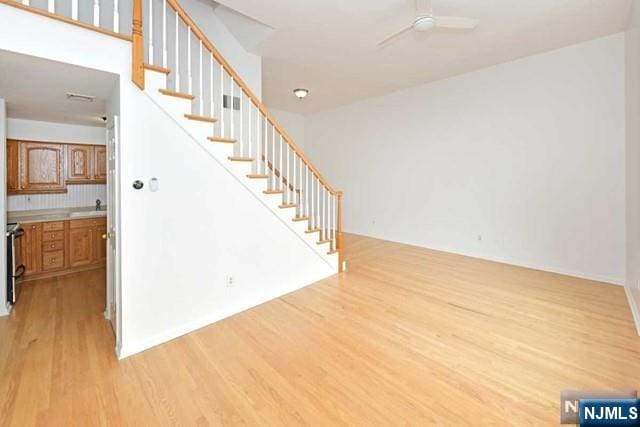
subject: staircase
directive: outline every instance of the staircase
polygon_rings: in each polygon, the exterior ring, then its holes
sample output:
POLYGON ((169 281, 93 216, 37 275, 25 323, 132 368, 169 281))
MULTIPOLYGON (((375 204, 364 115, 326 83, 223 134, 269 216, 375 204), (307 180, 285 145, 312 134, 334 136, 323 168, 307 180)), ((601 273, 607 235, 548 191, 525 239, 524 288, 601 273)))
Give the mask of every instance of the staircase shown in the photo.
POLYGON ((86 7, 83 0, 47 0, 47 9, 37 8, 28 1, 0 0, 1 3, 27 10, 72 24, 131 41, 132 45, 132 81, 194 140, 205 147, 211 157, 242 182, 247 189, 284 222, 321 257, 342 272, 344 266, 341 227, 342 192, 334 190, 276 121, 176 0, 134 0, 109 2, 110 9, 106 10, 107 1, 92 0, 92 16, 82 20, 79 11, 79 1, 86 7), (121 24, 122 10, 131 7, 133 20, 131 26, 121 24))

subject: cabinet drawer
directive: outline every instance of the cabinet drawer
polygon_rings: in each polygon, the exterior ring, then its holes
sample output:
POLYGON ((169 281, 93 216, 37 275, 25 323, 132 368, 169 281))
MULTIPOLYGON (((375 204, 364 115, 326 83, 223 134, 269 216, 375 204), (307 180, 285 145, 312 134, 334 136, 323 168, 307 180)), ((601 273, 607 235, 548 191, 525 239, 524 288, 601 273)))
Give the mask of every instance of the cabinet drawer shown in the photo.
POLYGON ((50 270, 61 269, 64 265, 64 255, 63 251, 56 251, 52 252, 44 252, 42 258, 42 269, 45 271, 50 270))
POLYGON ((70 229, 85 228, 89 228, 104 225, 106 224, 106 218, 103 217, 99 218, 82 219, 74 220, 70 220, 70 229))
POLYGON ((54 231, 44 232, 43 230, 42 237, 42 241, 45 242, 55 241, 64 239, 64 231, 54 231))
POLYGON ((42 244, 42 250, 43 252, 62 251, 64 248, 64 241, 50 241, 52 242, 47 242, 42 244))
POLYGON ((55 222, 49 222, 43 223, 43 230, 44 232, 53 231, 60 231, 64 230, 64 222, 62 221, 59 221, 55 222))

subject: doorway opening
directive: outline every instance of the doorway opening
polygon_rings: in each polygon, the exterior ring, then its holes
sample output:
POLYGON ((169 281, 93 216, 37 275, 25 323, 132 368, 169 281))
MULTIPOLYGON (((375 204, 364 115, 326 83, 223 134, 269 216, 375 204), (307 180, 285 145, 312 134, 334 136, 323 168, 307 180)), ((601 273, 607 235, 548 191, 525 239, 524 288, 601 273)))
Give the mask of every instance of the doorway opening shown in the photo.
MULTIPOLYGON (((2 212, 7 228, 7 243, 3 263, 6 269, 2 284, 0 303, 8 315, 0 318, 0 322, 24 322, 42 325, 46 324, 71 325, 80 322, 83 326, 69 331, 73 333, 83 333, 96 339, 95 344, 117 347, 120 335, 119 308, 119 266, 116 240, 118 217, 119 75, 5 51, 0 51, 3 77, 0 81, 0 100, 4 100, 6 118, 2 122, 1 142, 7 181, 2 176, 3 200, 2 212)), ((45 336, 54 332, 48 327, 34 329, 45 336)))

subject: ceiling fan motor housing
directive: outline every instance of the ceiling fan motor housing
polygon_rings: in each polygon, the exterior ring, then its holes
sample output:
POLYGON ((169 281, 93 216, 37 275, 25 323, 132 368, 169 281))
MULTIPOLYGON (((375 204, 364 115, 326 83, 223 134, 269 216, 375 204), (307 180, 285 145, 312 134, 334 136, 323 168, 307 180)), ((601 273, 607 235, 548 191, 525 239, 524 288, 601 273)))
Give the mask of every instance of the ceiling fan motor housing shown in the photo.
POLYGON ((431 29, 435 26, 435 19, 431 16, 418 16, 414 21, 413 26, 414 30, 421 32, 423 32, 427 31, 431 29))

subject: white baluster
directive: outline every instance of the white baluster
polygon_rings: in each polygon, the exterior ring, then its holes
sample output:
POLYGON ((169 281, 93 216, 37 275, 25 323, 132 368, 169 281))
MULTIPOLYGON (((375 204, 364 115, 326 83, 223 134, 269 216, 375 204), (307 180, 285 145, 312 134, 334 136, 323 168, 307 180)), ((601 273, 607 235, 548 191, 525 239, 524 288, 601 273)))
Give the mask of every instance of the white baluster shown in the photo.
POLYGON ((48 5, 47 9, 49 13, 55 13, 55 0, 48 0, 48 5))
POLYGON ((243 138, 244 134, 243 115, 243 91, 244 90, 240 89, 239 98, 239 148, 240 157, 244 155, 244 142, 243 138))
POLYGON ((277 183, 275 173, 276 166, 275 155, 275 129, 273 125, 271 125, 271 140, 272 144, 271 157, 270 161, 271 163, 272 185, 271 189, 277 189, 277 183))
POLYGON ((175 71, 175 90, 180 93, 180 66, 179 68, 180 63, 179 42, 179 16, 178 12, 175 12, 175 71))
POLYGON ((289 163, 290 151, 288 143, 282 139, 284 142, 284 161, 285 163, 282 167, 281 171, 281 175, 283 179, 283 184, 286 180, 286 184, 284 190, 285 204, 291 203, 290 190, 291 186, 291 182, 290 178, 291 176, 289 168, 289 163), (286 178, 285 177, 285 168, 286 170, 286 178))
POLYGON ((166 0, 162 0, 162 44, 163 48, 162 57, 162 66, 166 68, 168 67, 168 60, 167 37, 167 20, 166 11, 167 5, 166 0))
POLYGON ((265 175, 267 166, 268 156, 268 140, 267 125, 267 121, 266 116, 262 116, 263 118, 264 125, 263 134, 262 154, 264 157, 264 161, 262 164, 262 169, 261 173, 265 175))
MULTIPOLYGON (((119 0, 114 0, 113 11, 113 31, 117 33, 118 31, 119 33, 119 0)), ((76 2, 76 10, 77 8, 77 0, 75 0, 76 2)), ((77 9, 76 12, 77 14, 77 9)))
POLYGON ((308 193, 309 185, 308 168, 305 163, 303 171, 304 176, 303 178, 304 182, 303 187, 304 187, 304 191, 303 195, 304 199, 303 216, 308 216, 308 193))
MULTIPOLYGON (((74 20, 78 20, 78 0, 72 0, 72 19, 74 20)), ((28 4, 28 0, 27 0, 27 4, 28 4)), ((23 3, 24 5, 24 2, 23 3)))
POLYGON ((210 117, 214 117, 215 112, 214 111, 214 86, 213 88, 214 83, 213 70, 214 65, 213 60, 213 56, 214 55, 210 54, 210 105, 210 117))
POLYGON ((148 29, 149 27, 148 34, 148 63, 152 65, 154 64, 154 54, 153 35, 154 31, 153 22, 153 0, 149 0, 149 12, 148 29))
POLYGON ((187 31, 188 29, 187 36, 187 64, 188 86, 188 94, 192 94, 193 92, 192 64, 191 39, 191 28, 187 25, 187 31))
POLYGON ((28 6, 29 6, 29 0, 22 0, 22 4, 28 6))
POLYGON ((220 64, 220 122, 221 136, 223 139, 225 135, 224 118, 224 113, 225 115, 224 108, 224 68, 222 64, 220 64))
POLYGON ((229 106, 230 110, 230 135, 231 139, 234 139, 235 134, 234 117, 234 109, 235 105, 234 100, 234 82, 235 84, 233 77, 230 77, 230 96, 229 100, 230 102, 229 106))
POLYGON ((199 63, 199 100, 198 98, 199 115, 203 116, 203 108, 204 104, 203 93, 203 85, 204 81, 203 76, 203 47, 202 40, 199 40, 199 59, 198 57, 199 63))
MULTIPOLYGON (((248 106, 248 136, 247 141, 248 157, 252 157, 252 130, 253 126, 252 117, 252 104, 247 98, 248 106)), ((253 171, 253 163, 252 165, 252 173, 253 171)))
MULTIPOLYGON (((100 25, 100 5, 99 0, 94 0, 93 11, 93 25, 97 27, 101 26, 100 25)), ((49 4, 53 4, 54 0, 49 0, 49 4)))

